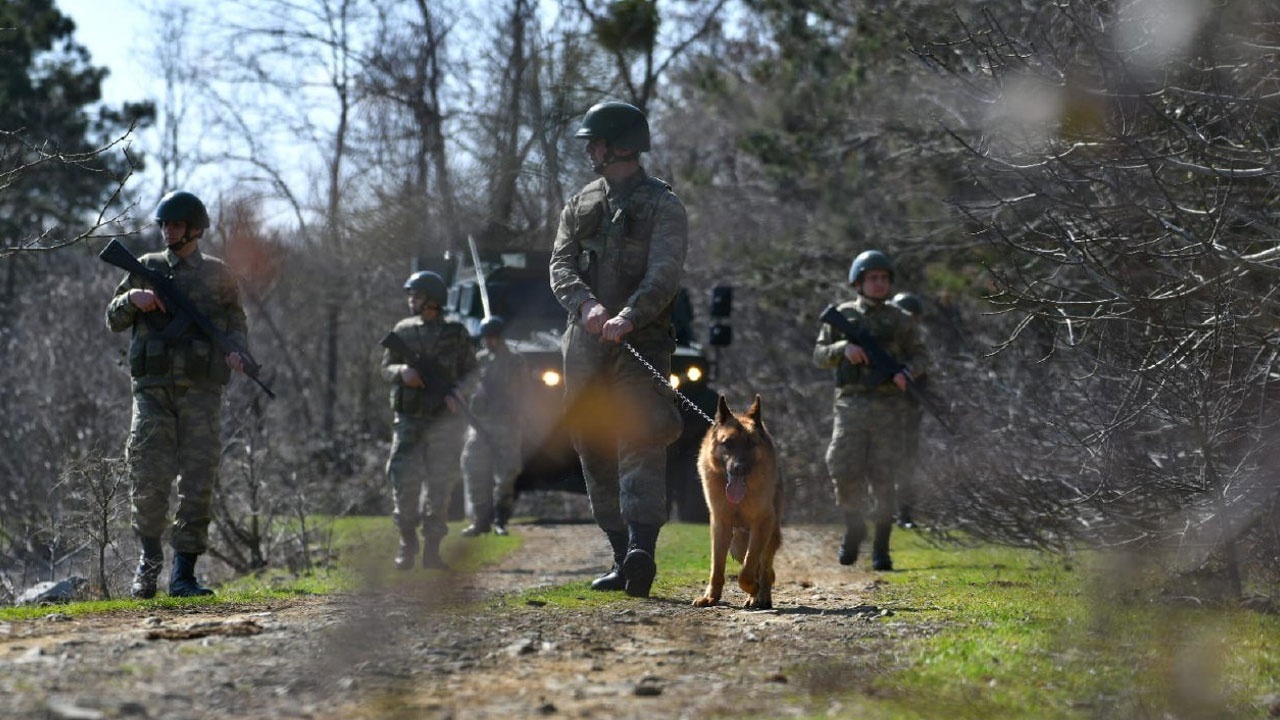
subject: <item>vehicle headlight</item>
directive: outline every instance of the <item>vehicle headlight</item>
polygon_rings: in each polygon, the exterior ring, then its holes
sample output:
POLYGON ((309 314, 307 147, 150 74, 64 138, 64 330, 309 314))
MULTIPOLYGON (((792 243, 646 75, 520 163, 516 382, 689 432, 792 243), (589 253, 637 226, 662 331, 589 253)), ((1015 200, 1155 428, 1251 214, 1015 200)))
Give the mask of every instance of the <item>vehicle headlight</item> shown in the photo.
POLYGON ((703 370, 698 366, 694 365, 689 367, 686 372, 686 376, 690 382, 697 382, 701 380, 703 376, 703 370))
POLYGON ((548 369, 543 372, 540 377, 544 384, 549 387, 555 387, 560 385, 562 380, 561 374, 554 370, 548 369))
POLYGON ((669 377, 669 385, 674 389, 678 389, 681 383, 679 375, 673 373, 669 377))

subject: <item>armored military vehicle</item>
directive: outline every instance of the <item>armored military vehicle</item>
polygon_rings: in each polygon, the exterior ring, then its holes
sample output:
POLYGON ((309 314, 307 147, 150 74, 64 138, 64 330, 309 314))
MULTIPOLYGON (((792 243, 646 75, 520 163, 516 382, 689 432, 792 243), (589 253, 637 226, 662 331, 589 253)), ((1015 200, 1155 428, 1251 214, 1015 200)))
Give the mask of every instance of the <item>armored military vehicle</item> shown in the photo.
MULTIPOLYGON (((467 326, 475 338, 486 312, 504 318, 508 343, 524 355, 531 372, 529 401, 523 411, 525 465, 517 481, 517 492, 552 490, 586 492, 581 468, 563 422, 564 393, 560 339, 567 322, 566 312, 550 290, 548 267, 551 253, 522 251, 489 255, 452 256, 446 263, 445 278, 449 286, 446 316, 467 326)), ((708 425, 700 413, 682 404, 683 434, 669 449, 667 494, 674 518, 687 521, 706 521, 707 511, 696 469, 697 452, 708 425)), ((705 414, 714 414, 718 394, 709 384, 716 366, 693 336, 693 308, 688 294, 683 288, 678 296, 674 316, 678 339, 669 382, 705 414)), ((731 303, 731 288, 721 287, 714 291, 710 342, 717 352, 731 342, 731 329, 727 324, 731 303)))

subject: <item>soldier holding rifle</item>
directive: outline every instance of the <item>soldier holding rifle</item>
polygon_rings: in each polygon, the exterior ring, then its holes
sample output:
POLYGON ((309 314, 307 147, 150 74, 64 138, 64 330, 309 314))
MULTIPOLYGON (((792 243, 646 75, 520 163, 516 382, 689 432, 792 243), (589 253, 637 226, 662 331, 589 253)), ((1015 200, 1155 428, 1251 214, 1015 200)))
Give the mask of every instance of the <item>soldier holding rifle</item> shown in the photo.
POLYGON ((132 331, 128 357, 133 397, 132 419, 126 454, 131 485, 132 527, 143 548, 130 591, 135 598, 154 598, 164 558, 161 538, 168 523, 174 555, 168 594, 181 597, 213 594, 199 583, 194 572, 198 557, 207 551, 212 498, 217 479, 221 451, 220 432, 222 389, 233 371, 258 370, 246 349, 247 323, 234 274, 225 263, 201 252, 197 244, 211 223, 203 202, 192 193, 179 191, 163 197, 154 214, 168 248, 135 259, 115 241, 102 253, 105 260, 120 265, 119 254, 124 253, 134 270, 120 281, 106 310, 106 323, 113 332, 132 331), (177 503, 171 524, 166 519, 176 477, 177 503))
POLYGON ((393 518, 401 537, 394 565, 403 571, 412 568, 419 549, 418 526, 422 528, 421 560, 423 568, 445 568, 438 548, 447 531, 446 514, 458 476, 458 461, 462 427, 459 401, 454 390, 459 381, 474 369, 477 362, 469 336, 463 324, 445 321, 441 312, 448 296, 444 281, 437 273, 422 271, 413 273, 404 284, 411 315, 398 322, 391 332, 399 341, 385 342, 380 374, 390 385, 390 403, 394 413, 392 445, 386 471, 393 498, 393 518), (429 438, 436 447, 429 453, 429 438))
POLYGON ((860 545, 865 538, 867 519, 873 524, 872 569, 879 571, 893 570, 889 547, 894 509, 894 485, 903 454, 905 418, 912 410, 907 393, 917 391, 912 380, 924 376, 927 359, 915 325, 907 313, 889 302, 894 268, 888 256, 875 249, 858 254, 851 266, 848 278, 858 297, 827 309, 814 351, 814 362, 820 367, 833 369, 835 382, 833 432, 825 458, 835 489, 837 504, 844 515, 845 533, 837 556, 841 564, 850 565, 857 561, 860 545))

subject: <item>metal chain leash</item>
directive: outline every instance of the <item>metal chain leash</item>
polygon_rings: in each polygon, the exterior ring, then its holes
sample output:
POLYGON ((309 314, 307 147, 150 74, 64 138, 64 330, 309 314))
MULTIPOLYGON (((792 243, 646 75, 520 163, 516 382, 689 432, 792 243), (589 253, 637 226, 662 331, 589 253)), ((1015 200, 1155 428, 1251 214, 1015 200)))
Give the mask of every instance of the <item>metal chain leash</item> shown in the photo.
POLYGON ((709 425, 714 425, 714 420, 677 389, 671 386, 669 380, 650 363, 627 341, 621 344, 650 372, 658 386, 674 393, 685 407, 697 413, 709 425))

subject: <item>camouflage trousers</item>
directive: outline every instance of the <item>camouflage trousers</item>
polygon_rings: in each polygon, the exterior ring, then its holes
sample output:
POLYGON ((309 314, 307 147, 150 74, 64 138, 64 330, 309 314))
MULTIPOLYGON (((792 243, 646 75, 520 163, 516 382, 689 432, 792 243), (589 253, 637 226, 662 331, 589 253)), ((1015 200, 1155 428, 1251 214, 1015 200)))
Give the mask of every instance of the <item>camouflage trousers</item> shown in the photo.
MULTIPOLYGON (((565 365, 567 410, 574 446, 580 458, 595 521, 606 532, 626 531, 629 523, 660 526, 667 520, 666 491, 667 446, 680 436, 682 421, 672 394, 621 344, 603 343, 598 336, 589 335, 575 323, 570 325, 563 339, 565 365)), ((652 327, 633 333, 627 339, 665 378, 669 373, 674 341, 666 327, 652 327)))
POLYGON ((203 554, 207 549, 212 499, 217 482, 221 450, 220 427, 221 389, 189 388, 169 385, 134 389, 133 397, 132 422, 125 454, 131 485, 132 529, 139 538, 161 538, 168 524, 170 498, 176 482, 177 502, 172 522, 171 545, 176 552, 203 554))
POLYGON ((863 392, 836 396, 834 405, 832 437, 826 453, 826 464, 834 485, 837 504, 846 518, 865 517, 875 523, 889 523, 895 511, 895 481, 901 472, 903 457, 903 432, 905 416, 911 409, 904 393, 863 392))
POLYGON ((515 482, 523 466, 520 428, 482 421, 484 435, 468 426, 461 456, 467 515, 475 524, 488 525, 495 516, 495 509, 503 509, 509 513, 515 502, 515 482))
POLYGON ((421 523, 424 537, 431 539, 443 538, 448 533, 447 516, 451 498, 459 479, 459 446, 464 420, 458 415, 443 410, 433 415, 415 415, 396 413, 394 418, 392 444, 386 470, 393 501, 393 523, 404 532, 414 529, 421 523))

